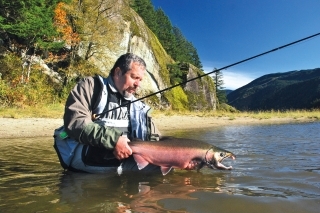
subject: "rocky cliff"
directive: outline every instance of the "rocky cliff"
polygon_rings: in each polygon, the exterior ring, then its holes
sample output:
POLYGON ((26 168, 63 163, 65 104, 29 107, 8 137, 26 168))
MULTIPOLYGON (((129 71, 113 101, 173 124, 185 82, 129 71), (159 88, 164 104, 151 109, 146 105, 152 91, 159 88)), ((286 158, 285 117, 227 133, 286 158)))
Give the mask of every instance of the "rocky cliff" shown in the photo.
MULTIPOLYGON (((131 52, 138 55, 144 59, 147 65, 148 74, 145 78, 142 83, 141 89, 138 95, 142 97, 148 94, 156 92, 170 86, 169 72, 167 68, 167 64, 175 63, 163 48, 157 38, 135 11, 129 7, 128 2, 119 0, 115 3, 109 11, 109 19, 112 25, 117 27, 109 29, 108 34, 113 34, 112 42, 108 42, 89 60, 107 75, 116 59, 121 55, 127 52, 131 52)), ((166 106, 178 109, 195 109, 199 110, 206 109, 212 110, 216 109, 216 104, 215 93, 212 79, 207 77, 196 81, 192 81, 186 84, 183 91, 187 97, 187 101, 184 99, 183 103, 174 104, 171 102, 179 102, 181 94, 177 94, 172 90, 156 96, 159 100, 157 104, 153 103, 154 106, 166 106), (166 98, 166 93, 170 93, 166 98), (176 104, 180 107, 175 107, 176 104)), ((193 66, 189 66, 187 78, 189 79, 203 74, 203 71, 193 66)), ((84 49, 79 48, 79 55, 84 57, 84 49)), ((86 41, 84 41, 82 46, 86 46, 86 41)))

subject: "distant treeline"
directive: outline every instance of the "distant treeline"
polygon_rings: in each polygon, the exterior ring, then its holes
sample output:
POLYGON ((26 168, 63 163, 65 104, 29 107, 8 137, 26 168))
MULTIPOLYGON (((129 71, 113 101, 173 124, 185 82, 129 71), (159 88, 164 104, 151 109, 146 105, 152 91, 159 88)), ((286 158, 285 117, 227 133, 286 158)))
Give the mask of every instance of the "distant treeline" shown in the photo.
POLYGON ((286 110, 309 109, 320 109, 320 68, 312 69, 268 74, 256 79, 248 84, 228 94, 228 103, 239 110, 255 111, 260 110, 286 110))

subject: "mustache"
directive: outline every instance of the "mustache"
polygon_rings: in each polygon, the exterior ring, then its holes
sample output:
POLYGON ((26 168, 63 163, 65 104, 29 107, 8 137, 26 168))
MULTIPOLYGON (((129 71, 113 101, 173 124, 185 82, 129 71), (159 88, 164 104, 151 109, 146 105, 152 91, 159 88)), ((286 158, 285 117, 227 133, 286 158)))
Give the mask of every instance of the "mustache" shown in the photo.
POLYGON ((137 86, 132 86, 134 87, 129 87, 125 90, 127 91, 132 90, 137 90, 141 87, 137 86))
POLYGON ((132 86, 134 87, 129 87, 123 91, 123 96, 126 98, 130 98, 132 95, 137 93, 137 90, 141 87, 137 86, 132 86))

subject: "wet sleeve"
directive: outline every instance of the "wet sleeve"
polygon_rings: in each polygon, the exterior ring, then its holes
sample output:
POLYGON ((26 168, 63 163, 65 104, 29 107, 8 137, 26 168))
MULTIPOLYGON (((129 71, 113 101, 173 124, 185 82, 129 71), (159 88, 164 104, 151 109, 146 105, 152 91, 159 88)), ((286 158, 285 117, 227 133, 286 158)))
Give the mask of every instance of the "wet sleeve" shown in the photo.
POLYGON ((80 136, 80 141, 84 143, 89 144, 93 146, 102 146, 108 149, 111 149, 115 147, 117 141, 123 132, 111 127, 108 127, 91 122, 85 126, 80 136))
POLYGON ((119 130, 112 128, 106 127, 97 123, 92 122, 92 110, 94 103, 98 101, 100 92, 101 87, 97 79, 89 77, 81 80, 71 91, 67 99, 65 107, 64 120, 64 126, 69 136, 75 139, 81 143, 99 147, 104 147, 108 149, 113 149, 121 134, 119 130))

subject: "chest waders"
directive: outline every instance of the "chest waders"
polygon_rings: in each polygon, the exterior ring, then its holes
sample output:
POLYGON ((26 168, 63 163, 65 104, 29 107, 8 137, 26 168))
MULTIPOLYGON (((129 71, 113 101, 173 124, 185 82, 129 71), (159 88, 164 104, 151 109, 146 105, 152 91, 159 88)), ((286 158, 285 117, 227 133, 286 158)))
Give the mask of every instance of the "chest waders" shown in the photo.
MULTIPOLYGON (((115 172, 120 164, 121 162, 114 157, 112 150, 108 150, 100 147, 95 147, 82 144, 71 138, 66 133, 63 126, 54 131, 54 146, 60 161, 61 166, 66 170, 87 172, 92 173, 96 173, 115 172)), ((158 140, 159 136, 158 134, 152 134, 150 133, 156 129, 148 114, 150 107, 140 102, 135 102, 132 104, 127 104, 127 107, 122 107, 116 110, 113 110, 100 118, 95 122, 101 125, 110 126, 120 129, 124 134, 131 138, 135 137, 144 140, 152 140, 150 139, 158 140)), ((133 100, 126 100, 119 96, 114 87, 111 86, 109 82, 109 78, 103 78, 99 76, 102 87, 101 98, 93 111, 93 114, 101 114, 106 108, 111 109, 117 107, 126 101, 130 102, 133 100)))

